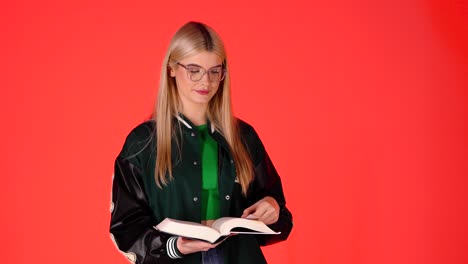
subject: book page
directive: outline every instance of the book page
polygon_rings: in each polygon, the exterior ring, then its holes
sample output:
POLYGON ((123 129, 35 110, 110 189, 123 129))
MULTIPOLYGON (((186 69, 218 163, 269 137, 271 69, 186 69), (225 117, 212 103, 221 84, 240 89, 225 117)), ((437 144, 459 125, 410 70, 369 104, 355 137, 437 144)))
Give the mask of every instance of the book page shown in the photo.
POLYGON ((165 233, 184 237, 204 240, 208 241, 212 243, 218 239, 220 235, 215 229, 208 227, 200 223, 191 222, 167 218, 158 224, 155 228, 165 233))
POLYGON ((254 233, 259 234, 257 233, 266 234, 279 234, 271 229, 262 222, 256 220, 252 220, 244 218, 223 217, 218 219, 213 223, 212 228, 217 229, 222 236, 228 235, 232 233, 254 233), (244 231, 230 231, 235 228, 245 228, 253 231, 252 232, 244 231))

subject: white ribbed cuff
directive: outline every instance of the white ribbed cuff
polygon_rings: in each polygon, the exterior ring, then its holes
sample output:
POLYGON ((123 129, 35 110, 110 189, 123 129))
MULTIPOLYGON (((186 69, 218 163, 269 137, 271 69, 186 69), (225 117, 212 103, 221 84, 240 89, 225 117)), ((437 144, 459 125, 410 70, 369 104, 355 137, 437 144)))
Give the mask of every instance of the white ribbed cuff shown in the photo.
POLYGON ((182 254, 181 256, 180 253, 177 248, 177 241, 178 237, 177 236, 173 236, 168 239, 166 245, 167 255, 171 258, 173 259, 182 258, 182 254))

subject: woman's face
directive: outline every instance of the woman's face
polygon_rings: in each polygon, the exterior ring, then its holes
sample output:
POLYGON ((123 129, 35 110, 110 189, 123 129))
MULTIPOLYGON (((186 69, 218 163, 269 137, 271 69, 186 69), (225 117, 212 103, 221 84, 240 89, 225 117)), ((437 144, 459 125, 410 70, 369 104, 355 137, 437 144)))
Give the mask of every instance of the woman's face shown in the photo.
POLYGON ((206 51, 202 51, 178 61, 176 65, 171 68, 171 76, 175 78, 179 96, 184 109, 191 109, 202 106, 206 107, 208 103, 218 90, 220 82, 219 78, 216 78, 218 73, 222 76, 222 59, 215 53, 206 51))

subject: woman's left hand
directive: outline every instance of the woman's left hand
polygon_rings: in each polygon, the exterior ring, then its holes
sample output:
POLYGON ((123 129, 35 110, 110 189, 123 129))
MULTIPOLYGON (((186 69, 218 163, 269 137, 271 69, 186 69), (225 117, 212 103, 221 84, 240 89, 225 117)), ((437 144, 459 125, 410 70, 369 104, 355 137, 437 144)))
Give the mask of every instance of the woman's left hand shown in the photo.
POLYGON ((243 211, 243 215, 240 217, 244 218, 251 215, 258 220, 268 225, 273 224, 277 222, 279 217, 279 209, 280 211, 279 205, 275 199, 269 196, 265 197, 243 211))

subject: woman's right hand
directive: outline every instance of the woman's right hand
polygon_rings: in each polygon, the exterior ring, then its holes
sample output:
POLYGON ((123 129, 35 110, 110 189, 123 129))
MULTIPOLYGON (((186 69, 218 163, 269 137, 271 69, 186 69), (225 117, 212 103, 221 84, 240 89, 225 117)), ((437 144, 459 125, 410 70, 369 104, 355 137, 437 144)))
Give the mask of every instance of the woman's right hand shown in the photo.
POLYGON ((201 251, 207 251, 210 249, 214 248, 221 243, 221 242, 214 244, 198 240, 191 239, 182 237, 177 238, 177 247, 180 252, 184 255, 201 251))

